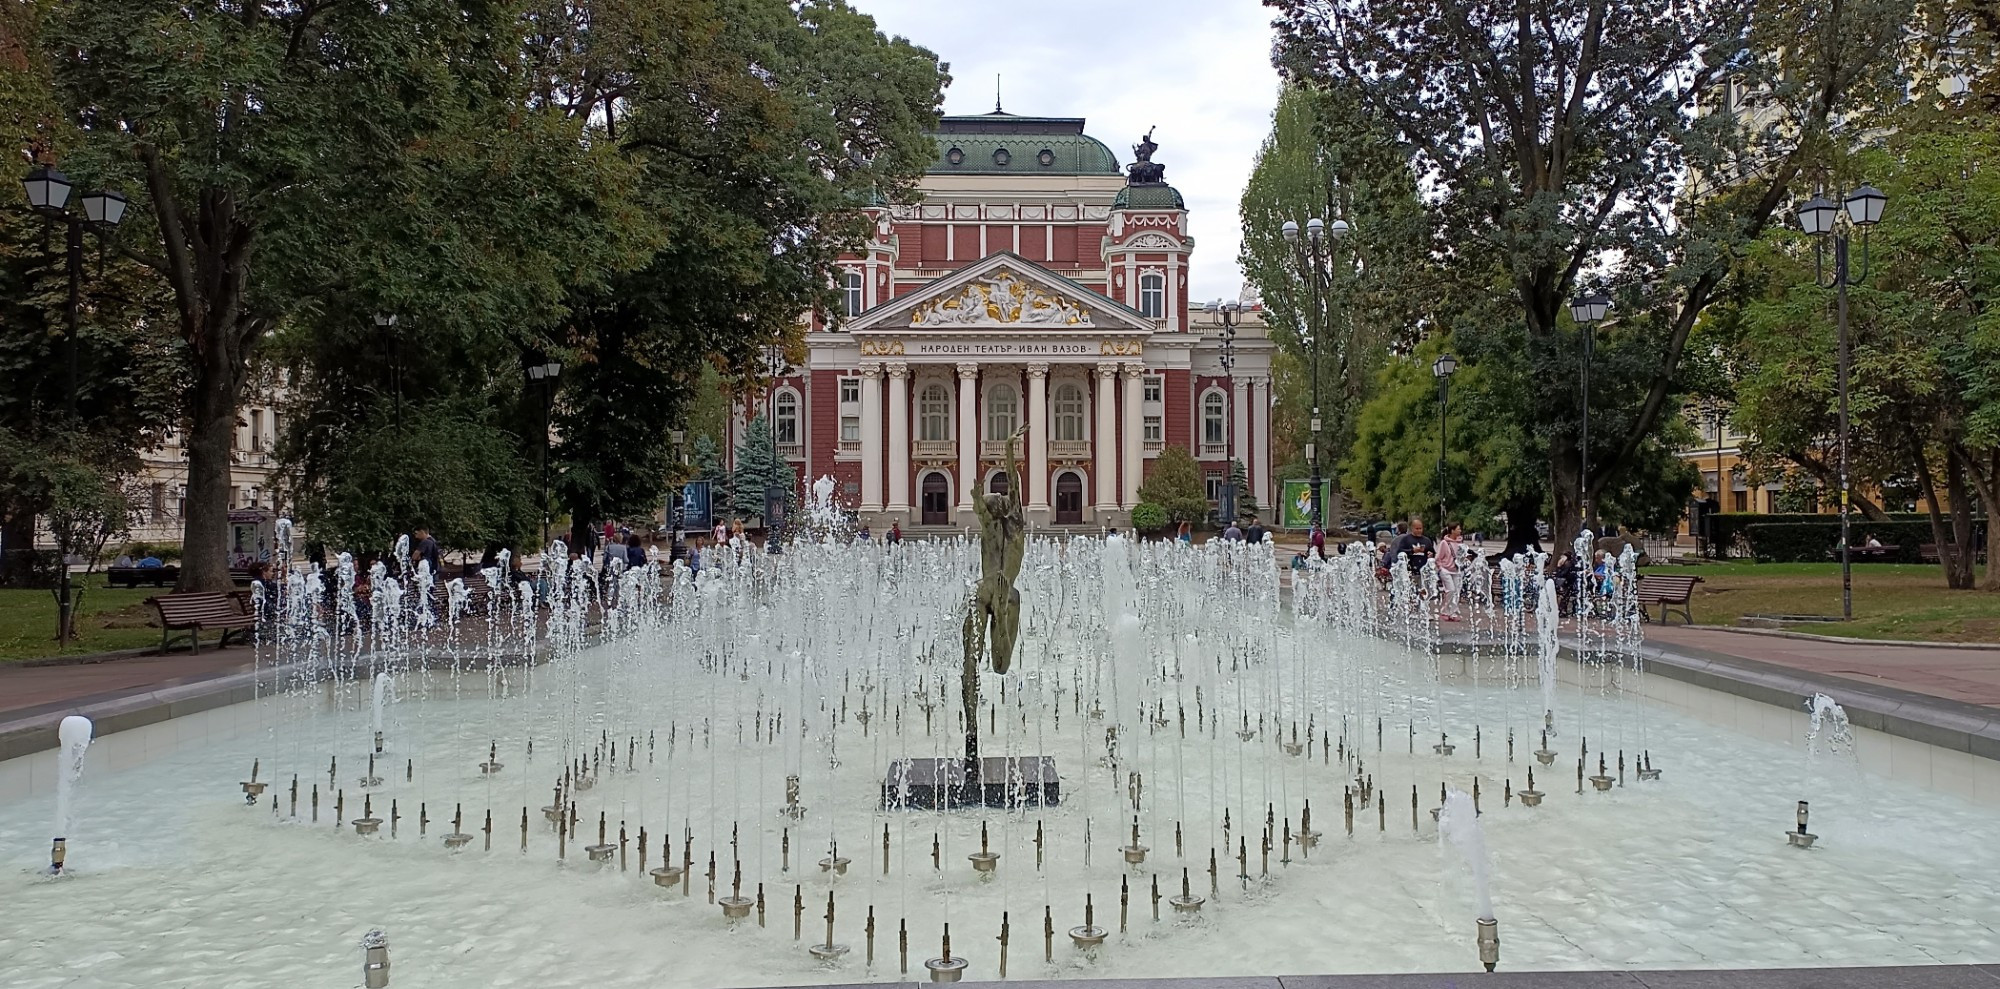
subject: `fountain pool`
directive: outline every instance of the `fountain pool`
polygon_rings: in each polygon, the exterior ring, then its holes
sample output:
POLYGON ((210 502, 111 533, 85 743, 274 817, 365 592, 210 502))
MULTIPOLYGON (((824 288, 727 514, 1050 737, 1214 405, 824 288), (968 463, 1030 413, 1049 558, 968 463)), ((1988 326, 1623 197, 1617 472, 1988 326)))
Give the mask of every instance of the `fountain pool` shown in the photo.
POLYGON ((11 987, 354 984, 364 934, 386 931, 399 985, 753 986, 921 979, 947 928, 971 980, 999 978, 1004 916, 1008 978, 1065 978, 1476 970, 1477 883, 1430 813, 1453 790, 1451 830, 1477 829, 1505 969, 1763 967, 2000 961, 1999 831, 1989 807, 1866 775, 1851 761, 1807 760, 1803 748, 1730 733, 1630 689, 1644 671, 1574 676, 1546 700, 1534 641, 1468 662, 1440 662, 1435 624, 1381 610, 1360 578, 1337 585, 1347 604, 1293 617, 1255 549, 1039 540, 1022 575, 1025 626, 1013 673, 983 678, 983 752, 1054 757, 1064 785, 1059 806, 885 810, 880 797, 890 761, 958 752, 957 623, 978 548, 958 541, 883 547, 792 546, 783 557, 747 555, 659 598, 628 592, 592 642, 564 599, 548 622, 556 656, 544 666, 455 671, 388 648, 376 786, 363 787, 376 728, 373 682, 306 648, 293 687, 209 720, 219 727, 112 767, 93 760, 69 795, 68 869, 46 875, 54 796, 39 794, 0 805, 0 968, 11 987), (709 855, 720 899, 740 865, 746 897, 763 885, 764 916, 728 921, 710 899, 709 855), (685 888, 655 885, 663 836, 694 867, 685 888), (1784 839, 1797 800, 1811 800, 1817 847, 1795 850, 1784 839), (544 816, 564 775, 578 828, 566 840, 544 816), (1070 943, 1088 899, 1106 940, 1093 949, 1070 943), (817 961, 831 891, 839 962, 817 961), (1601 757, 1619 782, 1603 793, 1577 776, 1601 757), (248 807, 239 786, 255 761, 270 789, 248 807), (1547 720, 1558 757, 1546 768, 1531 757, 1547 720), (455 852, 443 847, 456 808, 472 841, 455 852), (1531 810, 1514 798, 1532 770, 1545 801, 1531 810), (607 862, 590 861, 601 815, 611 847, 607 862), (1200 911, 1176 913, 1184 869, 1200 911), (974 871, 983 830, 998 867, 974 871), (1648 753, 1662 778, 1641 783, 1635 764, 1648 753), (381 832, 356 835, 365 800, 381 832), (1127 864, 1135 817, 1145 860, 1127 864), (903 976, 898 932, 908 929, 909 976, 903 976), (793 774, 801 811, 783 813, 793 774))

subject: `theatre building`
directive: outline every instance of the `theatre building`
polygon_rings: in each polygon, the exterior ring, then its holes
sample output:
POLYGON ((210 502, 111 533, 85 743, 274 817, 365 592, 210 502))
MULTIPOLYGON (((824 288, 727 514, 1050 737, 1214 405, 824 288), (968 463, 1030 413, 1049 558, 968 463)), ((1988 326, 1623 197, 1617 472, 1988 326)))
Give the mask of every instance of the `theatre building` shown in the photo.
POLYGON ((808 359, 754 403, 769 412, 779 448, 804 478, 834 477, 841 501, 878 529, 896 521, 911 530, 972 525, 975 494, 1000 489, 1004 440, 1023 424, 1026 516, 1036 528, 1124 526, 1153 462, 1167 445, 1189 449, 1208 474, 1211 500, 1217 499, 1231 457, 1243 461, 1258 505, 1270 506, 1270 346, 1258 306, 1244 306, 1227 333, 1214 306, 1190 303, 1188 262, 1193 248, 1183 198, 1165 179, 1149 135, 1136 146, 1128 168, 1077 119, 995 113, 942 119, 919 204, 871 209, 872 232, 864 250, 843 260, 844 312, 816 322, 808 337, 808 359))

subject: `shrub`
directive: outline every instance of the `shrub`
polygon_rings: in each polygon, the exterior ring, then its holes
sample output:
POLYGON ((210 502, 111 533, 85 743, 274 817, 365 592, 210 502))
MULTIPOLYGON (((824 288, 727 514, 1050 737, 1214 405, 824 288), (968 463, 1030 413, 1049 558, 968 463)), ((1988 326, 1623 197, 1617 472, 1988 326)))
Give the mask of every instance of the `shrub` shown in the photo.
MULTIPOLYGON (((1740 513, 1720 513, 1710 516, 1711 536, 1720 549, 1719 557, 1726 557, 1738 551, 1753 551, 1748 538, 1751 526, 1786 524, 1831 525, 1834 535, 1827 537, 1824 549, 1830 549, 1838 539, 1839 516, 1830 514, 1810 513, 1784 514, 1740 513)), ((1851 524, 1858 544, 1870 530, 1884 543, 1903 542, 1903 538, 1892 539, 1886 533, 1892 524, 1914 522, 1921 524, 1925 534, 1915 542, 1930 542, 1927 515, 1911 513, 1891 513, 1889 522, 1875 522, 1856 516, 1851 524)))
MULTIPOLYGON (((1807 522, 1762 523, 1748 526, 1746 532, 1751 552, 1759 562, 1824 562, 1838 558, 1836 550, 1840 534, 1840 526, 1837 516, 1826 520, 1807 522)), ((1928 521, 1899 521, 1881 522, 1856 520, 1850 527, 1855 546, 1862 545, 1870 533, 1886 546, 1895 546, 1896 550, 1888 559, 1895 562, 1912 563, 1919 562, 1920 545, 1932 541, 1932 530, 1928 521)))
POLYGON ((1140 500, 1153 503, 1162 508, 1171 522, 1199 522, 1207 516, 1209 508, 1203 470, 1186 449, 1169 444, 1161 452, 1138 492, 1140 500))
POLYGON ((1142 533, 1156 532, 1166 527, 1169 521, 1166 510, 1156 503, 1142 501, 1134 505, 1130 516, 1131 527, 1136 531, 1142 533))

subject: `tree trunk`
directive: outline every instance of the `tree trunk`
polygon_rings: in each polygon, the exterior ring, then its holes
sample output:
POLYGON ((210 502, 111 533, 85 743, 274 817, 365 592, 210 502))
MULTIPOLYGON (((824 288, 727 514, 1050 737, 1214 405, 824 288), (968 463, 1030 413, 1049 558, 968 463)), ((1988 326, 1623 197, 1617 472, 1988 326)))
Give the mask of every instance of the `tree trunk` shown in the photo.
MULTIPOLYGON (((1928 464, 1920 451, 1915 458, 1914 472, 1927 505, 1933 541, 1938 546, 1940 563, 1949 589, 1966 589, 1972 587, 1971 572, 1961 570, 1959 563, 1964 557, 1954 551, 1955 531, 1959 528, 1960 516, 1969 506, 1955 495, 1953 500, 1951 526, 1947 527, 1945 517, 1940 507, 1942 500, 1938 493, 1928 464)), ((1963 480, 1961 471, 1954 486, 1962 492, 1963 480)), ((1948 457, 1949 470, 1957 470, 1955 458, 1948 457)), ((1969 515, 1964 520, 1969 527, 1969 515)))
POLYGON ((1558 555, 1572 547, 1582 528, 1582 505, 1579 484, 1581 465, 1574 451, 1556 452, 1550 459, 1550 525, 1552 537, 1551 552, 1558 555))
POLYGON ((1507 518, 1506 545, 1502 555, 1511 558, 1523 552, 1540 548, 1539 536, 1535 526, 1537 511, 1539 504, 1536 499, 1515 499, 1507 503, 1504 508, 1507 518))
POLYGON ((1958 456, 1948 454, 1946 460, 1947 499, 1950 504, 1951 528, 1947 539, 1940 540, 1939 551, 1940 561, 1945 571, 1948 587, 1954 589, 1972 589, 1975 585, 1975 566, 1977 550, 1973 540, 1973 509, 1974 497, 1967 484, 1966 465, 1958 456))
MULTIPOLYGON (((233 589, 227 557, 232 451, 242 379, 241 364, 231 347, 215 346, 199 359, 189 391, 190 427, 187 437, 187 493, 183 532, 182 562, 176 587, 177 591, 227 591, 233 589)), ((235 333, 232 327, 210 337, 235 333)))

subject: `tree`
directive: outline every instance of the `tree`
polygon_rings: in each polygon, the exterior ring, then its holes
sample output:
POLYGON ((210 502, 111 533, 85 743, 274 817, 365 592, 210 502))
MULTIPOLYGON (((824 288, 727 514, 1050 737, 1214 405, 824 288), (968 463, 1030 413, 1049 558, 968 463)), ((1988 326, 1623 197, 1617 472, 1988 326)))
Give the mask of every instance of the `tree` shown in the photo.
POLYGON ((1261 509, 1249 484, 1246 467, 1240 459, 1232 459, 1229 471, 1229 482, 1238 491, 1238 509, 1240 514, 1253 515, 1259 513, 1261 509))
MULTIPOLYGON (((1273 432, 1288 453, 1303 457, 1316 393, 1322 421, 1322 463, 1336 460, 1352 441, 1354 421, 1391 343, 1421 323, 1423 307, 1434 295, 1418 286, 1427 268, 1427 230, 1407 154, 1379 121, 1365 112, 1351 86, 1337 83, 1319 87, 1294 83, 1284 88, 1239 206, 1244 236, 1239 258, 1247 278, 1261 294, 1272 339, 1280 351, 1273 363, 1274 391, 1273 432), (1353 232, 1331 248, 1335 257, 1327 284, 1315 286, 1301 267, 1296 246, 1282 238, 1285 221, 1303 224, 1310 217, 1347 220, 1353 232), (1313 326, 1330 328, 1314 359, 1313 326)), ((1340 518, 1345 512, 1337 503, 1325 507, 1328 518, 1340 518)))
POLYGON ((437 401, 411 407, 399 423, 387 407, 379 407, 331 447, 320 482, 298 492, 298 513, 316 540, 361 550, 387 550, 398 536, 426 526, 444 547, 532 546, 540 516, 533 508, 533 477, 521 471, 514 437, 494 429, 476 402, 437 401))
POLYGON ((1200 466, 1187 449, 1170 444, 1163 448, 1154 463, 1152 472, 1143 481, 1138 492, 1138 500, 1155 504, 1165 511, 1170 522, 1201 522, 1207 518, 1208 510, 1205 476, 1200 466))
MULTIPOLYGON (((1860 485, 1912 484, 1928 505, 1948 588, 1975 586, 1974 505, 1990 520, 2000 516, 2000 263, 2000 176, 1991 165, 2000 158, 2000 129, 1976 93, 1955 99, 1914 101, 1883 121, 1894 129, 1874 145, 1831 156, 1830 171, 1850 185, 1871 180, 1890 197, 1891 211, 1868 235, 1868 280, 1850 291, 1850 333, 1852 354, 1850 459, 1860 485)), ((1819 287, 1809 239, 1789 231, 1772 231, 1751 255, 1761 290, 1747 297, 1721 328, 1739 369, 1740 421, 1758 435, 1754 450, 1760 461, 1798 464, 1828 489, 1835 487, 1836 393, 1832 292, 1819 287)), ((1996 48, 1976 34, 1960 39, 1962 57, 1989 66, 1996 48)), ((2000 527, 1987 523, 1987 559, 2000 559, 2000 527)), ((2000 571, 1989 565, 1981 589, 2000 592, 2000 571)), ((1863 510, 1878 518, 1881 510, 1863 499, 1863 510)))
POLYGON ((556 312, 571 281, 596 279, 620 266, 628 211, 601 206, 634 177, 620 157, 582 138, 582 124, 528 105, 524 4, 421 0, 384 6, 306 3, 102 0, 61 6, 44 42, 62 111, 82 135, 65 168, 85 181, 123 187, 133 202, 119 239, 125 255, 151 269, 172 289, 178 334, 192 356, 186 389, 188 480, 183 589, 227 590, 225 548, 231 434, 253 358, 273 332, 290 326, 352 323, 375 311, 423 321, 427 333, 450 336, 539 322, 556 312))
POLYGON ((751 420, 736 451, 734 471, 730 479, 731 496, 730 507, 741 518, 760 517, 764 514, 766 489, 775 487, 785 492, 785 505, 788 517, 797 504, 799 496, 799 479, 792 466, 777 455, 769 422, 761 414, 751 420))
POLYGON ((1582 346, 1564 311, 1571 296, 1594 281, 1610 290, 1635 359, 1644 358, 1646 385, 1630 392, 1591 393, 1593 434, 1588 478, 1573 425, 1581 420, 1575 390, 1543 387, 1510 416, 1519 427, 1549 432, 1547 483, 1560 542, 1580 525, 1579 493, 1590 500, 1623 483, 1643 445, 1657 442, 1687 386, 1679 371, 1689 334, 1732 271, 1735 252, 1765 228, 1834 122, 1857 110, 1899 99, 1894 61, 1908 5, 1894 0, 1853 0, 1836 4, 1727 0, 1690 6, 1626 0, 1270 0, 1279 9, 1277 63, 1291 77, 1344 84, 1408 146, 1426 186, 1438 191, 1427 203, 1442 261, 1478 276, 1500 271, 1524 325, 1528 360, 1551 365, 1582 346), (1728 88, 1760 95, 1769 113, 1701 112, 1728 88))
MULTIPOLYGON (((645 215, 664 218, 643 265, 573 295, 561 345, 577 358, 578 373, 564 376, 560 461, 564 502, 578 519, 628 513, 658 504, 671 425, 688 421, 691 404, 720 377, 740 381, 739 395, 760 383, 764 349, 780 346, 802 363, 799 313, 831 305, 839 256, 857 247, 868 230, 861 204, 911 201, 915 182, 934 158, 933 127, 946 77, 935 55, 902 39, 883 36, 870 18, 838 0, 686 0, 678 3, 600 2, 550 3, 537 17, 555 43, 542 60, 554 102, 575 118, 603 120, 606 136, 645 176, 638 202, 645 215)), ((738 494, 753 501, 762 512, 760 490, 738 494)))

